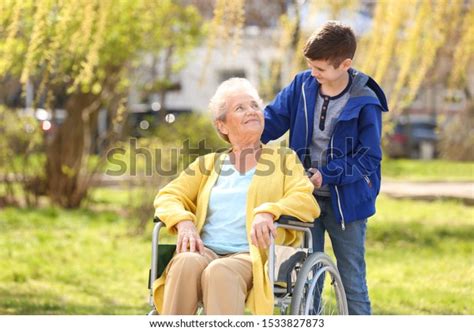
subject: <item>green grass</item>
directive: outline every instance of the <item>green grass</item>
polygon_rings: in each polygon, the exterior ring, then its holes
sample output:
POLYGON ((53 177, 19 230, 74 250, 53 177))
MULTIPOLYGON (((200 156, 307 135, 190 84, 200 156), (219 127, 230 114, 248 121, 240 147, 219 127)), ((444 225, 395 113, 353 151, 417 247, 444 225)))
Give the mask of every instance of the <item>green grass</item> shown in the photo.
MULTIPOLYGON (((129 196, 126 192, 108 189, 95 190, 93 202, 101 205, 101 212, 84 209, 73 211, 51 208, 34 209, 0 209, 0 314, 145 314, 147 310, 147 283, 150 248, 150 227, 143 236, 130 236, 131 222, 119 216, 120 205, 129 196), (112 211, 102 210, 107 203, 112 211)), ((381 196, 378 202, 378 214, 369 221, 367 240, 367 257, 368 279, 374 314, 474 314, 474 293, 473 284, 474 264, 473 252, 474 226, 474 208, 455 201, 441 201, 427 202, 393 199, 381 196)))
POLYGON ((146 310, 149 245, 148 237, 135 237, 128 234, 126 221, 113 212, 106 211, 98 213, 87 210, 68 211, 51 208, 36 210, 7 209, 0 211, 0 314, 144 314, 146 310))
MULTIPOLYGON (((457 201, 439 201, 429 202, 392 199, 382 195, 378 199, 376 215, 369 220, 368 225, 366 253, 368 286, 374 314, 474 314, 474 207, 465 205, 457 201)), ((328 237, 326 243, 326 252, 334 258, 328 237)))
POLYGON ((373 311, 378 314, 474 314, 474 309, 474 207, 469 207, 455 201, 445 201, 427 202, 404 200, 395 200, 382 196, 378 201, 378 213, 369 222, 367 241, 368 282, 373 303, 373 311))
POLYGON ((442 160, 431 160, 427 161, 421 160, 397 159, 384 159, 382 163, 382 174, 385 179, 417 181, 474 181, 474 162, 462 162, 442 160))

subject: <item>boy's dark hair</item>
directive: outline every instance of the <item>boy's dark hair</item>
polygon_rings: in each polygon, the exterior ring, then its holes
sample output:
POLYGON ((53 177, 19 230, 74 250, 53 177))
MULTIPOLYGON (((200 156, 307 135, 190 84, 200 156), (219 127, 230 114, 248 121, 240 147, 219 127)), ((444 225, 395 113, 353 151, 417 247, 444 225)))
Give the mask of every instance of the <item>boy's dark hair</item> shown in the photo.
POLYGON ((314 32, 307 41, 304 50, 304 56, 312 61, 317 60, 326 60, 336 68, 347 58, 353 59, 357 45, 355 35, 352 29, 348 26, 336 21, 329 21, 323 25, 320 29, 314 32))

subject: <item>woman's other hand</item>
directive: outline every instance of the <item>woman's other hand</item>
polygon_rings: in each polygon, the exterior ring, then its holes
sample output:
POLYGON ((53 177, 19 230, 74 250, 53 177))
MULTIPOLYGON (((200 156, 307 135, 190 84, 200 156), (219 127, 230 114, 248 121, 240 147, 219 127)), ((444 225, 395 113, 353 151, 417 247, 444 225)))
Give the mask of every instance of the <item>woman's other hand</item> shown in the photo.
POLYGON ((202 241, 193 222, 191 221, 180 221, 176 226, 178 232, 178 236, 176 248, 177 253, 188 252, 197 252, 203 255, 204 251, 204 246, 202 241))
POLYGON ((276 236, 276 229, 274 225, 274 216, 269 213, 260 213, 256 214, 252 223, 252 227, 250 233, 252 244, 260 248, 267 248, 270 244, 270 235, 276 236))

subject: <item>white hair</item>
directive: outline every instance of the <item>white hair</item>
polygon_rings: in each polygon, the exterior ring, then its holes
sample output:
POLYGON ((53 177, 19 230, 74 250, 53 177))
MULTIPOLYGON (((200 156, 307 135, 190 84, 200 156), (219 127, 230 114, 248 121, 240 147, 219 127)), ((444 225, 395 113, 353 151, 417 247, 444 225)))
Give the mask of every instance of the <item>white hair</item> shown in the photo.
POLYGON ((226 114, 228 110, 226 102, 228 97, 236 93, 241 92, 245 93, 253 97, 257 102, 260 108, 264 107, 263 106, 263 102, 258 93, 255 87, 246 78, 233 77, 221 83, 217 89, 214 95, 211 99, 208 107, 211 114, 213 123, 219 135, 225 140, 229 142, 228 136, 220 132, 216 125, 217 120, 224 120, 226 114))

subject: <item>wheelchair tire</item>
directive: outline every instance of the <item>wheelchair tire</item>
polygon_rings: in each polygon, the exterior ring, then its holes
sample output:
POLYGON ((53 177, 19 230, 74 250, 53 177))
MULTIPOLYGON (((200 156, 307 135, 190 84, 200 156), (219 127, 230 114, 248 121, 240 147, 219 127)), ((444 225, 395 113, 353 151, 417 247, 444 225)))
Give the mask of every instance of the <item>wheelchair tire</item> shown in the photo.
POLYGON ((155 308, 154 308, 146 315, 150 316, 157 315, 159 315, 159 314, 155 308))
POLYGON ((347 315, 348 311, 347 302, 342 282, 337 268, 328 255, 318 252, 312 254, 307 258, 298 274, 295 286, 291 300, 291 309, 290 311, 292 315, 347 315), (317 309, 312 308, 314 300, 314 293, 321 293, 321 298, 317 309), (320 285, 322 281, 323 286, 320 285))

